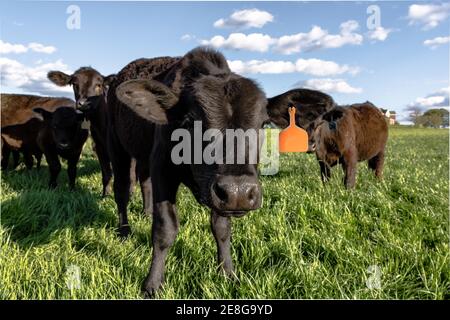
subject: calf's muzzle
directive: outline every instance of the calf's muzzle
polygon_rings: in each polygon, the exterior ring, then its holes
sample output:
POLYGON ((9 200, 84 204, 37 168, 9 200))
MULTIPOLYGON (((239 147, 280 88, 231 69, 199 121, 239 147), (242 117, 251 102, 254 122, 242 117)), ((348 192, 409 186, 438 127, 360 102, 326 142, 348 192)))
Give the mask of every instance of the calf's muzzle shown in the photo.
POLYGON ((260 185, 256 177, 245 175, 236 176, 228 175, 218 175, 211 187, 211 192, 212 206, 220 214, 228 216, 242 216, 248 211, 258 209, 261 205, 262 194, 260 185))

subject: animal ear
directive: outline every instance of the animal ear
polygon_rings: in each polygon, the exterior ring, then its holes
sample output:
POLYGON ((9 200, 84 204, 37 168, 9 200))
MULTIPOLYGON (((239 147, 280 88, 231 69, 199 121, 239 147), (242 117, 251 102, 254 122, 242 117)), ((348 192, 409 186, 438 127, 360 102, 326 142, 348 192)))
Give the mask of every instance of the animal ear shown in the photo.
POLYGON ((52 113, 42 108, 38 107, 37 108, 33 108, 33 112, 34 112, 40 115, 46 121, 50 120, 52 117, 52 113))
POLYGON ((344 113, 343 110, 338 109, 334 109, 324 114, 322 118, 324 118, 322 119, 329 122, 333 121, 336 121, 343 117, 344 113))
POLYGON ((105 77, 103 77, 104 85, 108 87, 109 87, 114 80, 116 80, 117 76, 116 74, 111 74, 105 77))
POLYGON ((118 99, 132 109, 136 114, 142 118, 157 124, 167 124, 168 122, 167 111, 178 103, 178 98, 172 90, 160 82, 152 80, 130 80, 119 85, 116 90, 116 95, 118 99))
POLYGON ((337 121, 341 118, 342 118, 344 114, 343 110, 337 109, 332 109, 332 110, 324 114, 322 118, 326 121, 328 122, 329 129, 333 131, 337 129, 337 121))
POLYGON ((337 129, 337 125, 336 121, 330 121, 332 122, 328 122, 329 128, 331 131, 335 131, 337 129))
POLYGON ((47 73, 47 78, 55 84, 59 86, 65 86, 71 83, 72 76, 66 74, 60 71, 51 71, 47 73))

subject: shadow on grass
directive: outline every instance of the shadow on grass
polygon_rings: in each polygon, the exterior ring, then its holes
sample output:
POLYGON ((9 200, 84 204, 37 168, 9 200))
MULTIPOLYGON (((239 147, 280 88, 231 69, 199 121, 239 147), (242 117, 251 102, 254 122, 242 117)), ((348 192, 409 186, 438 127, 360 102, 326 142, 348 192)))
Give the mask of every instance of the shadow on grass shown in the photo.
MULTIPOLYGON (((58 178, 58 187, 54 190, 48 189, 49 172, 46 165, 39 169, 35 168, 28 170, 24 168, 2 173, 2 182, 6 191, 1 204, 1 226, 8 229, 12 240, 21 246, 27 247, 49 243, 56 232, 67 228, 76 231, 87 225, 109 225, 113 226, 117 223, 114 215, 106 213, 99 208, 100 194, 94 193, 79 183, 78 178, 75 191, 70 191, 68 187, 67 170, 63 168, 58 178)), ((98 171, 99 166, 95 159, 83 159, 78 169, 78 177, 87 176, 98 171)))

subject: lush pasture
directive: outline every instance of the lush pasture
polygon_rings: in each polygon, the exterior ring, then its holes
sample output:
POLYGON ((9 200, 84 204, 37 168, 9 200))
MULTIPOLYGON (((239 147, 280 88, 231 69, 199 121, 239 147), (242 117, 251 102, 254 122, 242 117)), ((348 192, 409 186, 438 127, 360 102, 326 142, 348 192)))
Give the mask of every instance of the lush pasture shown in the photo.
MULTIPOLYGON (((178 193, 180 232, 168 258, 165 284, 158 298, 339 298, 450 299, 449 208, 449 143, 447 130, 394 128, 390 132, 384 181, 378 183, 363 163, 359 165, 356 191, 343 189, 341 169, 334 169, 331 183, 323 187, 320 181, 318 165, 311 154, 282 155, 281 170, 277 176, 262 178, 264 193, 263 208, 233 222, 232 252, 239 281, 230 281, 217 272, 215 243, 210 232, 208 209, 198 205, 187 189, 183 188, 178 193)), ((23 299, 98 298, 129 299, 140 298, 140 285, 148 271, 151 254, 150 219, 142 216, 140 191, 136 190, 129 207, 133 234, 126 240, 120 240, 115 234, 117 219, 113 197, 101 199, 101 178, 98 165, 90 147, 86 145, 79 168, 78 189, 74 192, 68 192, 66 171, 62 171, 56 191, 47 190, 48 172, 45 164, 41 170, 25 171, 23 164, 14 172, 2 173, 1 190, 0 266, 0 298, 23 299), (80 287, 70 290, 66 283, 70 266, 78 266, 81 276, 80 287)))

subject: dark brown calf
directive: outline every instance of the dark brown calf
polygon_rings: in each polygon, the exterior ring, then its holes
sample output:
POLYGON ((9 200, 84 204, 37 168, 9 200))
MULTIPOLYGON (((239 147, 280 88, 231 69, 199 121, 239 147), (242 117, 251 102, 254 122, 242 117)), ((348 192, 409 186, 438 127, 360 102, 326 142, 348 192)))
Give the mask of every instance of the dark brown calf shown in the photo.
POLYGON ((101 75, 98 71, 90 67, 81 67, 71 75, 66 74, 60 71, 50 71, 47 78, 58 86, 63 86, 72 85, 76 101, 76 107, 85 114, 86 119, 90 122, 90 129, 92 138, 94 142, 94 150, 97 155, 101 168, 103 185, 102 196, 107 196, 110 192, 110 183, 112 175, 111 163, 107 149, 107 143, 106 139, 107 133, 107 111, 106 98, 107 92, 110 82, 114 79, 114 75, 105 76, 101 75))
POLYGON ((309 151, 315 152, 320 165, 322 179, 325 183, 331 175, 330 168, 341 162, 345 175, 345 184, 347 188, 353 188, 355 184, 357 162, 368 160, 369 168, 373 170, 378 178, 381 178, 384 161, 385 152, 385 148, 388 136, 388 126, 384 116, 379 109, 375 107, 372 103, 368 102, 360 104, 356 104, 346 107, 336 107, 324 114, 308 127, 309 139, 309 151))

